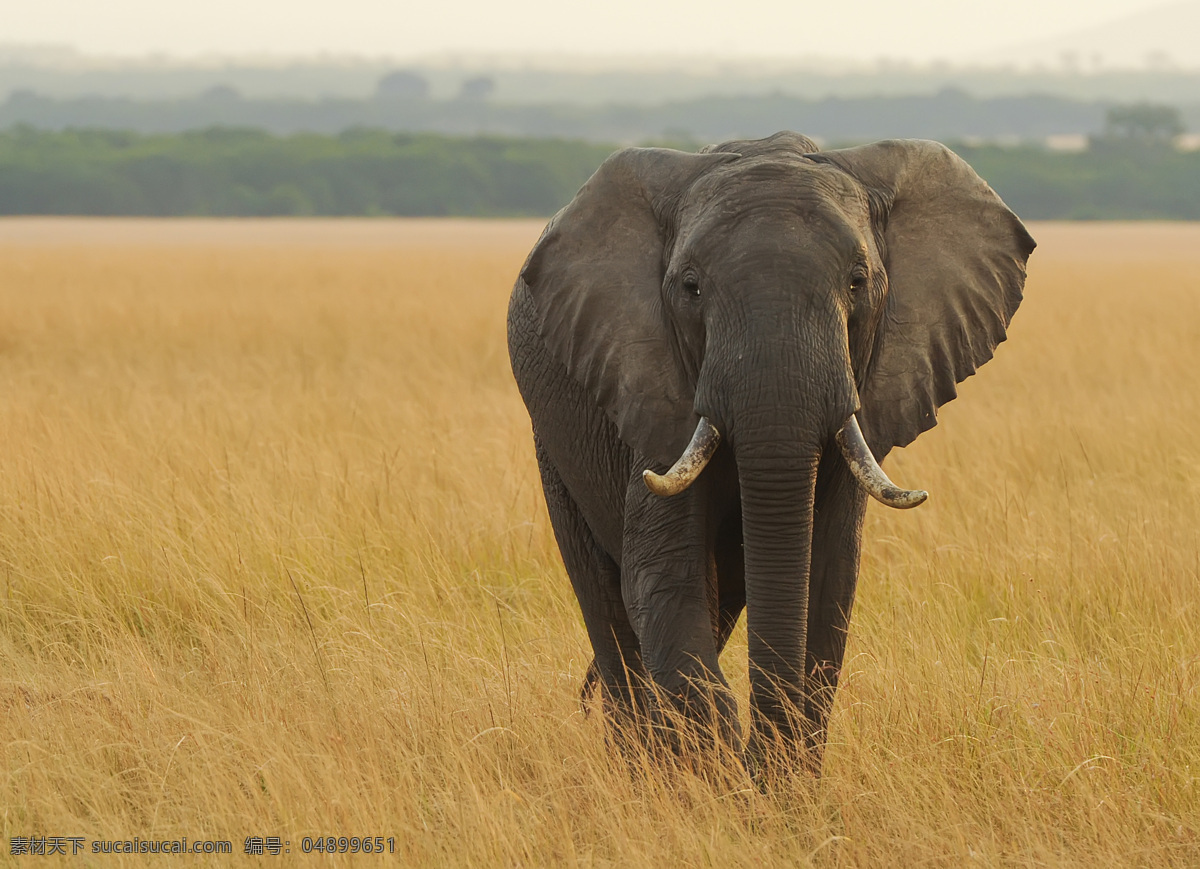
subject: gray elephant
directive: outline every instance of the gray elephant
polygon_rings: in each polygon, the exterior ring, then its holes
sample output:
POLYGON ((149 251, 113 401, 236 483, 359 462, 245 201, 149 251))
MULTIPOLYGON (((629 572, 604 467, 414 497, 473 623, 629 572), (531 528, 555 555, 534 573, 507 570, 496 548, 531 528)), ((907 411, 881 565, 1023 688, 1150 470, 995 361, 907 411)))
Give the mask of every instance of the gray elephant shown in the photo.
POLYGON ((1018 219, 964 161, 938 143, 900 139, 824 153, 798 133, 780 133, 763 140, 729 142, 695 154, 662 149, 627 148, 611 156, 547 227, 526 261, 509 301, 508 336, 513 373, 532 419, 536 454, 553 529, 586 624, 606 712, 623 730, 681 721, 741 747, 735 704, 717 660, 743 608, 747 611, 752 720, 747 757, 761 762, 776 747, 818 771, 858 576, 861 531, 868 494, 893 507, 915 507, 926 493, 899 489, 876 463, 935 424, 936 409, 956 396, 956 385, 991 357, 1022 297, 1026 261, 1036 244, 1018 219))

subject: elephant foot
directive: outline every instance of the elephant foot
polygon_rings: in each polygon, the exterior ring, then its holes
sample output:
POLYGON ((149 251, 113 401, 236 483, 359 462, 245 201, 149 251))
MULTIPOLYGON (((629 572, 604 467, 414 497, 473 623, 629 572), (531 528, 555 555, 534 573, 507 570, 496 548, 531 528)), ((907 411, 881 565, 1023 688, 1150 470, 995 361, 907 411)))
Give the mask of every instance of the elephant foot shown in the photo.
POLYGON ((585 678, 584 692, 601 691, 609 744, 625 758, 632 770, 684 770, 726 787, 737 781, 740 788, 747 785, 743 740, 734 697, 725 685, 708 682, 689 683, 682 689, 671 691, 642 681, 629 693, 609 688, 597 675, 594 687, 589 687, 590 678, 585 678))
POLYGON ((683 688, 672 691, 653 685, 647 692, 652 702, 649 708, 650 749, 653 756, 666 765, 684 768, 705 778, 719 777, 726 780, 731 769, 744 778, 743 740, 734 697, 727 687, 719 682, 687 682, 683 688))
POLYGON ((748 742, 745 754, 747 770, 760 792, 777 791, 799 780, 811 782, 819 780, 822 773, 824 734, 804 736, 799 738, 792 734, 782 735, 774 728, 764 728, 760 726, 754 730, 748 742))

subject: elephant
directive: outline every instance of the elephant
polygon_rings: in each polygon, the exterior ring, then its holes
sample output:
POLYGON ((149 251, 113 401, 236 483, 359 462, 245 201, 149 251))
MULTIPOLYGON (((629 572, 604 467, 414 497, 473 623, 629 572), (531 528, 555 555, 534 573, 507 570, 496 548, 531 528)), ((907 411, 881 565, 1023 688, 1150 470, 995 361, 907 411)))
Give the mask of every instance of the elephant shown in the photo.
POLYGON ((934 425, 937 408, 956 397, 956 385, 991 358, 1020 302, 1034 239, 1002 200, 958 155, 935 141, 895 140, 825 151, 798 133, 782 132, 763 139, 724 142, 693 153, 657 148, 626 148, 611 155, 547 226, 525 261, 511 294, 507 323, 511 368, 532 422, 534 446, 549 517, 595 655, 587 678, 599 684, 605 716, 619 730, 650 734, 693 729, 732 747, 752 770, 780 755, 819 775, 858 577, 862 526, 869 496, 897 509, 917 506, 927 494, 893 485, 878 463, 934 425), (747 614, 750 722, 746 736, 718 658, 744 608, 747 614))

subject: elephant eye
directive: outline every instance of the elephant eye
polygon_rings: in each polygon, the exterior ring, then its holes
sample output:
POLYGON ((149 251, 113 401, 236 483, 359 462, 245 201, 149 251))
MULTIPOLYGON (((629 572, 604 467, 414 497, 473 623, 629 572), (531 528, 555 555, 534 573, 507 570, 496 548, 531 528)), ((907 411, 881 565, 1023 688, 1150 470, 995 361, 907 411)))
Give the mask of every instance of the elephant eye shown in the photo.
POLYGON ((685 293, 695 298, 699 298, 701 293, 698 279, 696 275, 692 273, 687 273, 682 278, 682 287, 685 293))
POLYGON ((863 272, 856 271, 852 276, 850 282, 850 290, 853 294, 857 294, 866 289, 867 285, 867 275, 863 272))

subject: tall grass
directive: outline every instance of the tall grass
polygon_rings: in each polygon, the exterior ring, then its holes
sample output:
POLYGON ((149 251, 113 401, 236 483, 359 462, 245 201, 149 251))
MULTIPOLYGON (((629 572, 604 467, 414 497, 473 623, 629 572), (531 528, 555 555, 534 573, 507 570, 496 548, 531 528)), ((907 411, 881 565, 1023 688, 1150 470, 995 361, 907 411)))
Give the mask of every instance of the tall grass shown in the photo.
MULTIPOLYGON (((871 506, 845 678, 835 706, 824 779, 799 778, 761 796, 678 774, 631 772, 606 749, 602 723, 579 712, 578 687, 591 653, 543 510, 525 414, 508 371, 503 322, 509 285, 540 228, 536 223, 398 222, 268 223, 16 221, 0 225, 0 829, 10 836, 225 839, 280 835, 297 855, 302 836, 393 836, 398 857, 412 865, 1195 865, 1200 862, 1200 389, 1200 226, 1033 226, 1041 244, 1010 341, 941 414, 941 425, 887 463, 894 480, 931 490, 930 504, 904 515, 871 506)), ((744 698, 745 639, 737 634, 724 665, 744 698)))

